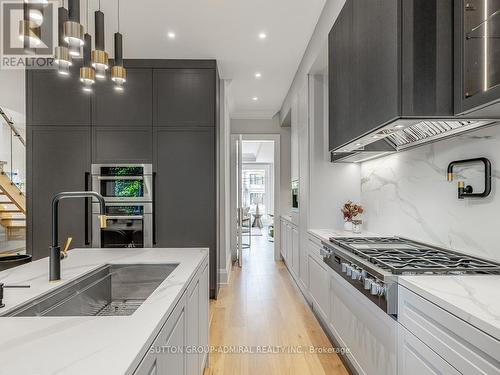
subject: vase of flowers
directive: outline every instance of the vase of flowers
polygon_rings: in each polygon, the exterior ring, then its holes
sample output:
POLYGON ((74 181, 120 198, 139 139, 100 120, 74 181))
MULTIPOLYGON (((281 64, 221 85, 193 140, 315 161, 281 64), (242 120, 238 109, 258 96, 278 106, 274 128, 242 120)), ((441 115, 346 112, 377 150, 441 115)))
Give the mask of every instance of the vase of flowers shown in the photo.
POLYGON ((352 231, 353 229, 353 223, 352 223, 354 218, 363 213, 363 209, 361 205, 357 204, 355 204, 351 201, 347 201, 341 209, 344 219, 344 230, 348 231, 352 231))

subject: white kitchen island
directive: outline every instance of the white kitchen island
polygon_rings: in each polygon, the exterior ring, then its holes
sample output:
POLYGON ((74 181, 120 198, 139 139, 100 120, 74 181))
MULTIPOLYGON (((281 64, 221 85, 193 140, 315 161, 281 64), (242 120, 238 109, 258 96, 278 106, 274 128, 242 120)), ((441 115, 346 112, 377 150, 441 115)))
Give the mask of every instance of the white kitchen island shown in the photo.
POLYGON ((177 264, 177 266, 131 316, 0 317, 0 375, 20 374, 27 375, 70 374, 75 375, 102 374, 111 375, 138 374, 163 374, 167 366, 171 374, 202 374, 207 360, 208 338, 208 249, 152 249, 76 249, 69 252, 69 257, 62 261, 62 281, 54 283, 48 282, 48 257, 0 273, 0 282, 9 285, 30 285, 29 289, 4 289, 5 308, 0 309, 1 316, 7 314, 18 306, 56 289, 108 264, 177 264))

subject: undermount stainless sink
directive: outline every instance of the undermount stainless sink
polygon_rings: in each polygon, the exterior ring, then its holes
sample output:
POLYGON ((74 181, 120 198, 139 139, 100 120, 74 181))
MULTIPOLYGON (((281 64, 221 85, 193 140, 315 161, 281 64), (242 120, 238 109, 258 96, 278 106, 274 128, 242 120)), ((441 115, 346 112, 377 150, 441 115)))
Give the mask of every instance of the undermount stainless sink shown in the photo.
POLYGON ((139 307, 166 278, 171 274, 178 264, 122 264, 120 265, 106 265, 48 293, 18 307, 3 316, 15 317, 28 316, 128 316, 133 314, 139 307))

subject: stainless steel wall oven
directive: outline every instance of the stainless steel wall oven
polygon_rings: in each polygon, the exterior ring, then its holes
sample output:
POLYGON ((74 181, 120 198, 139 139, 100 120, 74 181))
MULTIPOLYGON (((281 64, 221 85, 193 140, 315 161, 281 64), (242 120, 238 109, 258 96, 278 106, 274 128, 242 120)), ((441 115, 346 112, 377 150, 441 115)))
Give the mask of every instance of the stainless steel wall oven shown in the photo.
POLYGON ((93 164, 92 169, 92 189, 103 196, 106 202, 107 228, 100 229, 99 216, 99 208, 97 202, 92 202, 92 247, 105 248, 140 248, 153 246, 153 195, 152 164, 132 164, 128 165, 110 164, 93 164))

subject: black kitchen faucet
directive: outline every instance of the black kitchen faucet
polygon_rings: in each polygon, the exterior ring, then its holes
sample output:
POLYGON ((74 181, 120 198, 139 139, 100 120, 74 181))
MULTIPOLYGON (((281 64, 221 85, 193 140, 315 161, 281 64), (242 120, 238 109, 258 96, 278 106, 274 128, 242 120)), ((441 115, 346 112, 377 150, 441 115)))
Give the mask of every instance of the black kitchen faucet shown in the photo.
POLYGON ((90 191, 84 191, 82 192, 63 192, 56 194, 52 200, 52 244, 49 249, 49 281, 56 281, 61 279, 61 249, 58 243, 58 204, 61 199, 72 198, 88 198, 93 197, 97 199, 100 205, 100 224, 101 228, 106 228, 105 202, 103 197, 98 193, 90 191))

